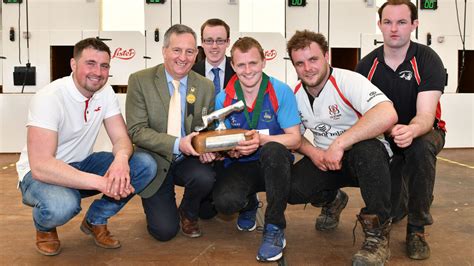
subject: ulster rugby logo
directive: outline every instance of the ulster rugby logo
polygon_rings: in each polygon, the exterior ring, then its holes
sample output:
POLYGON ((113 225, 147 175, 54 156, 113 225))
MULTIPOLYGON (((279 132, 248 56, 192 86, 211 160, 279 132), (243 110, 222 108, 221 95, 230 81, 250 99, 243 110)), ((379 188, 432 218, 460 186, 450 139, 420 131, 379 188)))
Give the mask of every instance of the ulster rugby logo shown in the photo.
POLYGON ((331 119, 335 120, 339 119, 341 115, 337 104, 332 104, 334 105, 329 105, 328 107, 329 111, 329 115, 331 119))
POLYGON ((135 49, 131 48, 127 50, 128 49, 123 49, 119 47, 114 52, 112 56, 112 58, 116 58, 124 60, 128 60, 133 58, 134 57, 136 53, 135 49))

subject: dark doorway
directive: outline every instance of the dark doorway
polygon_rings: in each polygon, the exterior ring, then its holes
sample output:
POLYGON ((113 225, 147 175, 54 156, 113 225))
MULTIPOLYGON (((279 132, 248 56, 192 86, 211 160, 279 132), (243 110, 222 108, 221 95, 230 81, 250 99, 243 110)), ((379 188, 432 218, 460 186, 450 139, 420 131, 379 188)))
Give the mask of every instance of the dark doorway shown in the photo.
POLYGON ((360 49, 358 48, 331 48, 331 66, 350 70, 354 71, 358 62, 359 58, 360 49))
POLYGON ((127 88, 129 87, 126 85, 111 85, 115 93, 127 93, 127 88))
POLYGON ((70 59, 73 57, 73 52, 74 46, 50 46, 50 53, 51 57, 50 66, 51 71, 50 82, 60 78, 71 75, 70 59))
POLYGON ((474 93, 474 50, 465 50, 464 67, 463 72, 461 77, 461 73, 462 55, 463 51, 459 49, 458 54, 458 86, 457 93, 474 93))

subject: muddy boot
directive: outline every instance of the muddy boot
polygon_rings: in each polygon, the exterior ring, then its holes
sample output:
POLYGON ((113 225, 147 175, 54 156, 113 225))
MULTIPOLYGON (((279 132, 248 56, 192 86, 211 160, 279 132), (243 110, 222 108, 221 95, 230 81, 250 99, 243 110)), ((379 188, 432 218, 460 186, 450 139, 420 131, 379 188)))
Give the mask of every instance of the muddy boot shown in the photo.
MULTIPOLYGON (((338 226, 339 222, 340 215, 342 211, 346 206, 348 202, 348 196, 343 190, 338 190, 338 192, 335 199, 331 202, 322 206, 321 214, 317 217, 315 225, 316 230, 321 231, 327 231, 335 229, 338 226)), ((312 205, 317 206, 318 205, 312 205)))
POLYGON ((363 228, 365 239, 361 248, 352 258, 352 266, 368 266, 383 265, 390 258, 389 239, 389 235, 391 228, 391 219, 388 220, 381 226, 377 215, 365 214, 359 214, 357 217, 363 228))
POLYGON ((428 243, 426 242, 425 235, 424 233, 416 232, 411 232, 413 233, 408 233, 406 237, 406 244, 407 254, 409 258, 416 260, 421 260, 428 259, 430 256, 430 249, 428 243))

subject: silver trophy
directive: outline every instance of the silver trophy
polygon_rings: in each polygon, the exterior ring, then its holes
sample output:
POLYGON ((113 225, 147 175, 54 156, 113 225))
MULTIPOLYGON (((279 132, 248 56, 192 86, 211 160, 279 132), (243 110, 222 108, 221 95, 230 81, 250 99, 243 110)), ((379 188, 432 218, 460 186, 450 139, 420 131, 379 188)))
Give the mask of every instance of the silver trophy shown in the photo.
POLYGON ((231 149, 237 146, 238 142, 246 139, 244 133, 248 130, 242 129, 227 129, 224 122, 226 116, 235 111, 241 111, 245 106, 242 100, 224 108, 217 110, 206 116, 202 116, 203 122, 203 126, 196 126, 195 131, 199 132, 205 129, 214 121, 218 120, 218 125, 215 130, 200 133, 200 134, 192 138, 192 145, 197 152, 201 154, 208 152, 222 151, 231 149))

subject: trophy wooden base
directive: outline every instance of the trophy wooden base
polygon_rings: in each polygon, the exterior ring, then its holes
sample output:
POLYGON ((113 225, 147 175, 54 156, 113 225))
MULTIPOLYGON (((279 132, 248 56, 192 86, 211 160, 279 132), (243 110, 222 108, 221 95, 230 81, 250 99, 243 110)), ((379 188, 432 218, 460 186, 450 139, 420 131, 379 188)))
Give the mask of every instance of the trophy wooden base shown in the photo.
POLYGON ((242 129, 227 129, 225 130, 221 130, 202 132, 192 138, 192 144, 194 149, 200 154, 219 151, 229 150, 237 146, 238 142, 242 140, 246 140, 251 139, 243 134, 249 130, 242 129))

